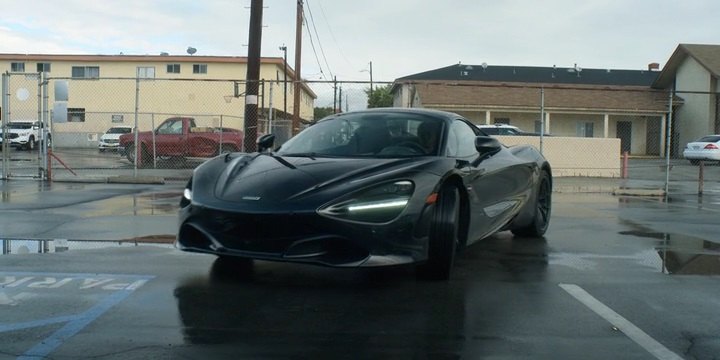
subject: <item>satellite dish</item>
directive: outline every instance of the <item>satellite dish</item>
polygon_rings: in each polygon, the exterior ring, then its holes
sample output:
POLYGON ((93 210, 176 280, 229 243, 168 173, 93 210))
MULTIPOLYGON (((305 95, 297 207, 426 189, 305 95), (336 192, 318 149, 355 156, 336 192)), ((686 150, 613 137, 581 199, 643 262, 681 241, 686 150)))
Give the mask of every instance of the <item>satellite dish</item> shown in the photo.
POLYGON ((488 66, 489 65, 485 62, 484 61, 481 65, 483 69, 486 69, 488 66))
POLYGON ((189 55, 192 55, 196 53, 197 51, 197 49, 193 47, 188 47, 187 50, 186 50, 189 55))

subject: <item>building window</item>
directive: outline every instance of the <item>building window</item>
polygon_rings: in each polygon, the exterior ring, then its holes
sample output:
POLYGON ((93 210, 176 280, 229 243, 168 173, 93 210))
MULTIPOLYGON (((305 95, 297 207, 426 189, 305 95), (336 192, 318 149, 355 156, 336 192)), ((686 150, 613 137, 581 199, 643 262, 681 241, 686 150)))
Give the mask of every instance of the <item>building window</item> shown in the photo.
POLYGON ((494 119, 494 123, 497 124, 510 124, 510 118, 504 117, 497 117, 494 119))
POLYGON ((25 63, 23 62, 11 62, 11 71, 14 72, 24 72, 25 70, 25 63))
POLYGON ((193 73, 196 74, 206 74, 207 72, 207 64, 193 64, 193 73))
POLYGON ((167 64, 167 73, 172 73, 179 74, 180 72, 180 64, 167 64))
POLYGON ((579 137, 594 137, 594 123, 592 122, 578 122, 576 128, 576 135, 579 137))
POLYGON ((68 118, 68 122, 85 122, 85 109, 83 108, 68 108, 67 111, 68 118))
POLYGON ((50 72, 51 70, 51 64, 49 63, 37 63, 37 72, 50 72))
POLYGON ((137 67, 137 74, 138 78, 145 79, 154 79, 155 77, 155 68, 153 67, 137 67))
POLYGON ((72 78, 95 78, 95 79, 99 78, 99 66, 72 66, 72 78))

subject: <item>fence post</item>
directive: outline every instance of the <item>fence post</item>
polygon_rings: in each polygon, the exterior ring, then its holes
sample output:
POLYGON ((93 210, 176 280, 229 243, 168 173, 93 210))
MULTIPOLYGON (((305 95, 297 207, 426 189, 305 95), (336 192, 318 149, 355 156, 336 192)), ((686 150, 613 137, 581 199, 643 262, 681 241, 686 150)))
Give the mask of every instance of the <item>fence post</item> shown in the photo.
POLYGON ((622 155, 622 168, 621 172, 622 172, 621 176, 623 179, 627 179, 628 177, 628 160, 629 156, 628 151, 624 151, 622 155))
MULTIPOLYGON (((9 85, 9 73, 6 72, 1 75, 2 80, 2 84, 0 87, 2 91, 1 98, 1 105, 0 105, 2 113, 0 116, 1 119, 9 119, 9 98, 10 94, 9 85)), ((9 167, 9 151, 10 147, 8 141, 2 141, 2 179, 8 179, 9 167)), ((2 133, 7 134, 7 121, 2 121, 2 133)))
POLYGON ((698 189, 698 196, 700 196, 703 194, 704 178, 704 165, 705 161, 701 160, 699 164, 699 170, 698 189))

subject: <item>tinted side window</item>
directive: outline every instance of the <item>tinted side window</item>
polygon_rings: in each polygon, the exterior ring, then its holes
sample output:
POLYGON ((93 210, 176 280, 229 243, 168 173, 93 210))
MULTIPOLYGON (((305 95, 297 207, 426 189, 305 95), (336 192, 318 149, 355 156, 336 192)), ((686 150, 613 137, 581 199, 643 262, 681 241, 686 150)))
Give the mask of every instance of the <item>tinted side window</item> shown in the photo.
POLYGON ((470 157, 476 155, 477 151, 475 148, 475 139, 477 135, 475 131, 466 122, 459 120, 455 120, 452 124, 448 136, 447 151, 447 155, 451 157, 470 157))

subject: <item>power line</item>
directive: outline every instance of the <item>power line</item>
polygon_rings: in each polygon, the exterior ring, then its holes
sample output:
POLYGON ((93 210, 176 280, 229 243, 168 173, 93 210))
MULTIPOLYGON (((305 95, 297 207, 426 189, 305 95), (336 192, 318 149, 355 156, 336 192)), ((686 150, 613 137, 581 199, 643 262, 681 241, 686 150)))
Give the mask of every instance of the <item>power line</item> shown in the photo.
POLYGON ((319 4, 320 10, 322 17, 326 24, 332 39, 340 54, 347 64, 348 65, 353 66, 343 52, 335 36, 329 21, 328 20, 321 2, 319 4))
POLYGON ((304 15, 304 11, 303 14, 303 19, 305 19, 305 21, 303 21, 304 25, 308 28, 308 35, 313 52, 317 63, 320 70, 320 74, 321 74, 324 79, 324 74, 325 76, 322 65, 320 62, 315 46, 313 39, 313 37, 310 31, 309 25, 307 23, 307 19, 304 15))
POLYGON ((324 61, 331 78, 333 78, 334 77, 329 64, 325 55, 323 47, 315 24, 314 19, 311 8, 310 9, 309 1, 306 0, 306 7, 310 16, 310 21, 311 19, 313 29, 315 33, 316 38, 318 42, 318 46, 322 55, 324 61))

